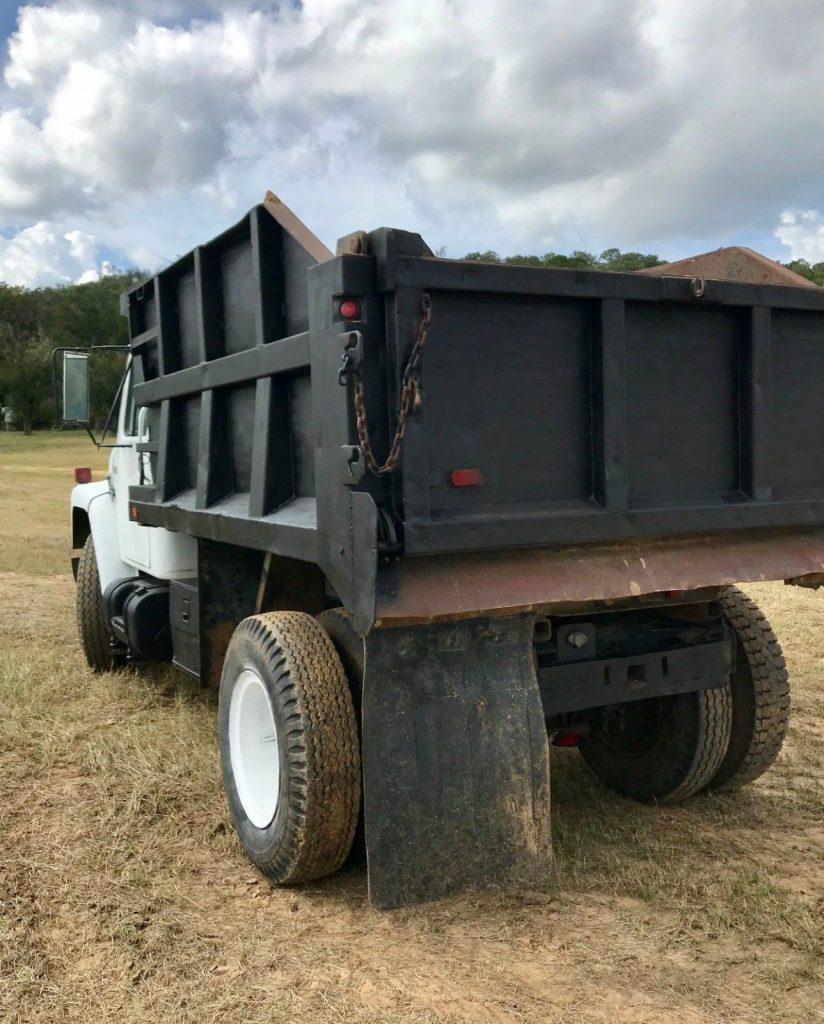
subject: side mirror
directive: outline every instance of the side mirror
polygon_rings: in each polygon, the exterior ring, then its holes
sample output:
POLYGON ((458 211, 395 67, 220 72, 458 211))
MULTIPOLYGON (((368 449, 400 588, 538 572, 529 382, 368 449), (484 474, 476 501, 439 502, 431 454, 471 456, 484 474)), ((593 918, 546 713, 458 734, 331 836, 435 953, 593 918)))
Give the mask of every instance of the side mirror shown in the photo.
POLYGON ((86 424, 90 422, 89 383, 89 357, 88 352, 73 351, 63 351, 63 402, 62 419, 67 422, 86 424))
POLYGON ((113 417, 116 413, 122 392, 131 364, 131 357, 127 361, 114 400, 104 425, 100 440, 96 439, 90 428, 91 419, 90 400, 89 357, 92 352, 102 351, 129 354, 129 347, 117 345, 97 345, 86 349, 56 347, 52 352, 52 369, 55 405, 63 422, 83 426, 97 448, 118 446, 103 443, 113 417))

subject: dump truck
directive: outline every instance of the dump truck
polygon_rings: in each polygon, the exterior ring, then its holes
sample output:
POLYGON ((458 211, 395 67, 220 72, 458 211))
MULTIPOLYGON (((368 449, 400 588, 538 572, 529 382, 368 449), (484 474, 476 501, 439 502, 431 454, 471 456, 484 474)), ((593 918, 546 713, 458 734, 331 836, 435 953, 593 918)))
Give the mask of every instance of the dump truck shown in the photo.
MULTIPOLYGON (((747 784, 773 764, 788 728, 789 684, 781 649, 765 617, 735 583, 773 579, 817 587, 824 576, 824 291, 678 277, 521 267, 436 258, 418 233, 386 228, 343 236, 334 255, 272 194, 233 227, 128 291, 122 299, 130 336, 108 477, 75 486, 70 507, 79 636, 91 669, 164 661, 219 691, 218 728, 223 782, 233 825, 248 856, 275 884, 303 884, 338 870, 359 844, 365 849, 369 894, 376 906, 391 908, 485 886, 541 887, 550 876, 550 746, 575 747, 604 785, 638 801, 661 804, 747 784)), ((88 423, 88 350, 62 352, 64 416, 88 423)))

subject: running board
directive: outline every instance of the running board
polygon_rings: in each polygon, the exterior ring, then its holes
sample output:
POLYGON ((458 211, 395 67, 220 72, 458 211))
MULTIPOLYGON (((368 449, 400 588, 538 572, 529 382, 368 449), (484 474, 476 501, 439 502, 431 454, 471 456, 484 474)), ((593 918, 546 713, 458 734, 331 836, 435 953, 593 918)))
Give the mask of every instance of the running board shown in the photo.
POLYGON ((370 899, 379 908, 392 908, 495 885, 536 888, 547 884, 551 869, 548 742, 533 657, 533 615, 506 618, 486 618, 373 631, 366 636, 362 734, 365 826, 370 899))

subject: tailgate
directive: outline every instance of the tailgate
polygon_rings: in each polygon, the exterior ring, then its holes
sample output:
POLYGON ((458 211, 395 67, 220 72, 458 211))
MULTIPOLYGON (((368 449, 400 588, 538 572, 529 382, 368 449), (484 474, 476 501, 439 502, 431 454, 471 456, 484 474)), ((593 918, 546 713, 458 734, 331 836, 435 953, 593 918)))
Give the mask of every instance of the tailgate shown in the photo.
POLYGON ((432 323, 423 360, 420 408, 408 423, 404 446, 402 495, 406 554, 627 539, 632 537, 823 524, 824 513, 824 294, 814 290, 702 281, 703 291, 687 279, 508 267, 399 256, 384 269, 399 336, 414 336, 409 293, 426 290, 432 299, 432 323), (470 469, 469 486, 455 486, 455 469, 470 469))

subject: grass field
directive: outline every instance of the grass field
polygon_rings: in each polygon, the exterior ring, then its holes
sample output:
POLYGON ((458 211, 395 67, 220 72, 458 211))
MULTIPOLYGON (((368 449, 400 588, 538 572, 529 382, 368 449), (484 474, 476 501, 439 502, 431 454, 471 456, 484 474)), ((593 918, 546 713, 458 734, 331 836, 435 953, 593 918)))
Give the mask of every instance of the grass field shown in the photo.
POLYGON ((293 1021, 364 1024, 427 1022, 629 1022, 633 1023, 824 1021, 824 594, 773 585, 747 587, 769 614, 787 653, 794 687, 792 732, 776 767, 756 784, 732 796, 703 797, 662 810, 634 805, 602 790, 573 750, 553 752, 553 807, 558 879, 554 893, 486 894, 385 914, 367 906, 364 870, 356 867, 310 888, 274 890, 246 862, 231 832, 220 788, 215 735, 215 699, 166 669, 93 675, 84 666, 75 637, 73 583, 68 569, 68 498, 74 465, 105 465, 77 435, 0 436, 0 1020, 7 1022, 241 1022, 251 1024, 293 1021))

